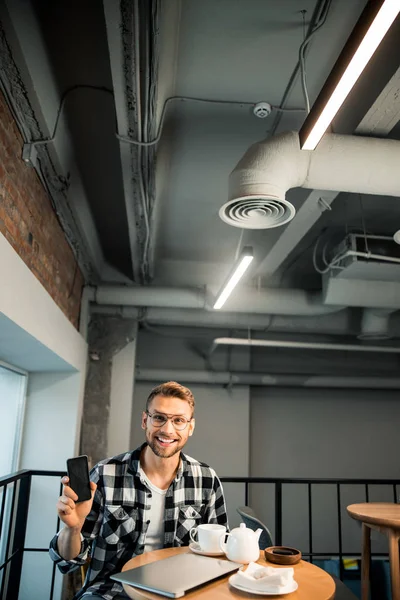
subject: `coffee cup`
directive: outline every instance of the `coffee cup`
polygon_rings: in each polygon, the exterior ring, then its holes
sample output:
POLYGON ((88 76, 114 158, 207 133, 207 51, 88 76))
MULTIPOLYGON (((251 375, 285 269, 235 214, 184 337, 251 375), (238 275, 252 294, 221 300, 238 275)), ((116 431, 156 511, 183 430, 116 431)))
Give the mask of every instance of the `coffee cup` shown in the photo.
POLYGON ((220 540, 222 536, 225 536, 226 530, 225 526, 217 524, 202 524, 190 530, 190 539, 195 543, 197 543, 202 551, 212 553, 221 553, 220 544, 220 540))

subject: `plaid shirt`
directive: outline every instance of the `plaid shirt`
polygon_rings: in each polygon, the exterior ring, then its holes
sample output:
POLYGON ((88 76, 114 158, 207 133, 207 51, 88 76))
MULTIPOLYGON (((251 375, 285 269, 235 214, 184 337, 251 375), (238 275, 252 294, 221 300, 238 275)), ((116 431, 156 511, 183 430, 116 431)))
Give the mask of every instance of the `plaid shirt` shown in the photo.
MULTIPOLYGON (((89 553, 91 558, 84 586, 75 598, 80 598, 84 592, 98 594, 106 600, 111 600, 124 591, 120 584, 109 579, 110 575, 121 571, 124 564, 134 556, 143 553, 149 524, 146 520, 146 512, 150 509, 152 494, 141 474, 140 463, 140 454, 145 444, 132 452, 123 454, 100 462, 91 471, 90 477, 97 485, 92 509, 83 526, 81 552, 74 560, 66 561, 57 552, 57 534, 50 543, 50 555, 63 574, 70 572, 85 564, 89 553)), ((203 523, 218 523, 228 526, 224 497, 221 483, 213 469, 181 453, 181 461, 175 478, 169 487, 165 496, 164 531, 164 547, 172 547, 188 545, 190 541, 189 534, 191 528, 203 523)))

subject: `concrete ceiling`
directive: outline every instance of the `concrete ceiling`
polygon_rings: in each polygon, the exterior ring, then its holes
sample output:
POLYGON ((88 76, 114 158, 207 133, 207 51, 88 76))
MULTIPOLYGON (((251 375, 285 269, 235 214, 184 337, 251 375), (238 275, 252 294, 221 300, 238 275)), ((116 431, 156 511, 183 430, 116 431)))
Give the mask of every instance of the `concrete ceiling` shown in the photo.
MULTIPOLYGON (((194 279, 194 265, 208 263, 210 271, 208 281, 212 281, 218 263, 223 262, 228 268, 234 258, 241 231, 222 222, 218 216, 219 207, 227 200, 228 175, 249 146, 267 135, 274 123, 274 115, 263 121, 254 117, 249 106, 198 105, 187 102, 175 109, 169 173, 162 196, 160 218, 163 225, 158 234, 158 258, 155 271, 157 280, 166 284, 163 274, 168 266, 168 279, 171 280, 171 261, 181 261, 184 256, 191 262, 190 275, 194 279)), ((182 4, 176 78, 176 95, 254 102, 264 100, 279 106, 297 59, 299 47, 303 39, 302 9, 307 10, 308 21, 317 3, 286 0, 282 2, 255 0, 245 3, 240 0, 207 1, 185 0, 182 4)), ((311 104, 316 97, 365 5, 365 0, 350 2, 334 0, 326 23, 311 44, 307 60, 307 79, 311 104)), ((284 228, 245 232, 241 243, 253 245, 257 264, 261 263, 280 236, 284 228)), ((397 206, 397 199, 387 199, 388 212, 382 210, 382 202, 372 198, 362 201, 367 220, 372 221, 382 234, 389 233, 392 216, 397 206)), ((362 217, 359 201, 349 200, 348 195, 337 201, 331 214, 320 220, 314 239, 329 219, 345 228, 343 204, 349 204, 347 215, 350 225, 361 225, 362 217)), ((298 130, 304 121, 305 113, 283 113, 276 131, 298 130)), ((291 108, 304 106, 300 83, 296 82, 286 104, 291 108)), ((298 189, 289 191, 288 198, 299 210, 309 193, 298 189)), ((305 270, 311 287, 319 284, 309 259, 302 270, 303 285, 305 270)), ((253 271, 262 276, 269 275, 267 269, 260 271, 255 264, 253 271)), ((353 133, 345 123, 338 129, 344 133, 353 133)), ((202 285, 204 274, 202 270, 196 283, 202 285)), ((266 285, 274 284, 274 280, 268 277, 266 285)), ((291 225, 296 230, 296 219, 291 225)), ((371 103, 379 93, 377 89, 371 103)))
MULTIPOLYGON (((298 52, 318 0, 152 0, 157 28, 152 37, 142 28, 148 18, 146 2, 99 0, 52 2, 45 0, 4 0, 1 14, 5 35, 45 138, 51 135, 62 95, 73 86, 95 86, 98 90, 82 88, 67 95, 56 141, 47 149, 61 172, 71 178, 68 199, 92 268, 92 283, 143 283, 142 262, 143 247, 149 242, 150 283, 169 286, 220 285, 237 252, 241 231, 222 222, 217 213, 227 199, 228 176, 249 145, 275 132, 300 129, 305 117, 305 112, 284 112, 278 122, 276 111, 264 120, 256 118, 248 105, 201 104, 189 101, 171 103, 167 111, 160 145, 142 153, 131 145, 117 142, 115 132, 137 138, 140 133, 139 121, 145 119, 143 105, 153 93, 156 118, 148 118, 148 139, 156 134, 164 100, 171 95, 251 103, 264 100, 279 107, 298 60, 298 52), (139 160, 149 182, 150 234, 147 240, 138 169, 139 160), (146 55, 143 46, 155 42, 149 62, 140 58, 141 71, 135 72, 133 58, 146 55), (135 37, 135 5, 140 13, 140 35, 135 37)), ((257 275, 259 285, 320 289, 322 280, 312 267, 312 245, 322 230, 365 226, 374 233, 391 235, 400 225, 398 198, 366 196, 361 199, 344 193, 332 201, 332 211, 319 212, 314 198, 310 215, 310 191, 298 189, 289 191, 289 200, 306 215, 300 233, 300 219, 280 229, 245 231, 240 243, 253 245, 256 261, 247 283, 257 275), (293 243, 277 245, 284 230, 293 243)), ((332 0, 326 22, 310 43, 306 61, 307 83, 312 105, 364 7, 367 0, 332 0)), ((389 108, 375 103, 399 65, 399 59, 394 56, 389 43, 375 59, 366 78, 361 80, 334 122, 335 131, 352 134, 373 105, 375 125, 389 108)), ((301 108, 305 105, 298 77, 286 101, 287 108, 301 108)), ((398 138, 397 117, 378 134, 398 138)), ((398 102, 399 94, 392 93, 391 107, 398 102)))

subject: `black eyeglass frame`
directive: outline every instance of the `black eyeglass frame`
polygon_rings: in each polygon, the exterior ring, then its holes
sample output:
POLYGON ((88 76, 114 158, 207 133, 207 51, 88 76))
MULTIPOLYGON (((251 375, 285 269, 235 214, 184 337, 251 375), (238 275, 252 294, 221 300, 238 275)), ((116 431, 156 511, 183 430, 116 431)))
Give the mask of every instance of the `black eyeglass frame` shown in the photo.
POLYGON ((188 425, 194 418, 193 416, 189 419, 183 415, 176 415, 168 416, 161 413, 155 413, 151 414, 150 412, 146 410, 145 412, 146 414, 150 419, 152 426, 158 428, 162 427, 164 425, 170 420, 175 430, 180 431, 182 431, 186 429, 188 425), (174 418, 179 418, 184 420, 185 421, 185 425, 181 429, 177 428, 173 421, 174 418), (153 419, 154 416, 158 416, 164 418, 165 422, 159 425, 154 424, 153 419))

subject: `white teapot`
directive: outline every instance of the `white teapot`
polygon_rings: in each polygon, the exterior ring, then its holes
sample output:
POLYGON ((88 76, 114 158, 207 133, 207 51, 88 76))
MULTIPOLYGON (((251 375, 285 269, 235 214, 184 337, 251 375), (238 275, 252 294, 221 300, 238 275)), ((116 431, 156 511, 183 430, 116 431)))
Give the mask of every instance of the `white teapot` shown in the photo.
POLYGON ((239 527, 233 529, 231 533, 227 534, 228 538, 227 543, 224 543, 224 535, 220 539, 220 546, 222 551, 226 554, 227 558, 235 562, 246 564, 252 562, 256 562, 259 558, 260 552, 258 542, 263 529, 258 529, 254 533, 254 531, 246 527, 245 523, 241 523, 239 527))

